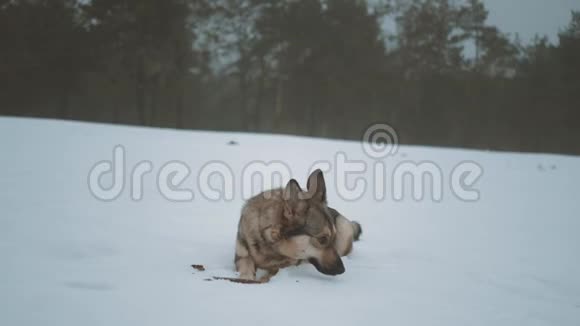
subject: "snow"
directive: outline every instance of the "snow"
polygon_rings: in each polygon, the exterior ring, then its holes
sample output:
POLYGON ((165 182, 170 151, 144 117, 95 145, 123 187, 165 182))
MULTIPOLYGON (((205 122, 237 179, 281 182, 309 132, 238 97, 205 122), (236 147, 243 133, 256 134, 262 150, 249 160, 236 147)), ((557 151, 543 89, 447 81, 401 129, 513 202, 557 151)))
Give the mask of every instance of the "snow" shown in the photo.
MULTIPOLYGON (((347 272, 337 277, 324 276, 308 265, 283 270, 267 284, 249 285, 204 280, 213 276, 235 276, 233 269, 234 240, 242 201, 239 178, 245 165, 253 161, 280 161, 286 163, 302 185, 314 161, 333 160, 336 152, 343 152, 351 159, 374 163, 363 152, 359 143, 285 136, 167 130, 30 119, 0 118, 0 325, 193 325, 197 324, 252 325, 294 325, 298 323, 344 325, 580 325, 580 216, 580 158, 554 155, 522 154, 401 146, 395 156, 386 158, 387 173, 400 161, 433 161, 445 173, 443 198, 439 203, 426 198, 418 202, 407 196, 401 201, 392 200, 388 190, 385 200, 377 201, 369 190, 363 198, 352 201, 342 200, 335 187, 329 187, 329 203, 347 217, 360 221, 365 231, 353 254, 344 260, 347 272), (143 160, 152 161, 153 172, 144 176, 143 199, 132 201, 128 185, 118 199, 106 203, 92 196, 87 183, 89 172, 98 161, 111 160, 116 144, 125 147, 127 168, 143 160), (236 176, 233 200, 207 200, 200 192, 195 175, 208 161, 226 162, 236 176), (158 192, 155 177, 162 166, 170 161, 185 161, 193 172, 181 186, 193 189, 193 201, 172 203, 158 192), (484 172, 476 185, 481 197, 477 202, 460 201, 449 189, 448 178, 453 166, 462 161, 478 162, 484 172), (190 264, 205 264, 206 272, 193 271, 190 264), (232 140, 240 143, 235 146, 227 145, 232 140)), ((334 174, 327 173, 327 183, 333 184, 334 174)), ((363 176, 372 180, 371 168, 363 176)))

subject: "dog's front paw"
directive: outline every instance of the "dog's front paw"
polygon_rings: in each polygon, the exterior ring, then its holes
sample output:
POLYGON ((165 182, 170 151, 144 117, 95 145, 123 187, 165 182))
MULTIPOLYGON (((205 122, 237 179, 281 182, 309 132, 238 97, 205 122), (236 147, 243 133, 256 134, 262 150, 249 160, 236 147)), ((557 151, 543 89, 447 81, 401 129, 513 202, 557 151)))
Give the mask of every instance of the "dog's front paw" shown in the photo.
POLYGON ((256 276, 255 273, 248 272, 247 272, 240 273, 239 278, 239 279, 249 281, 254 281, 256 276))

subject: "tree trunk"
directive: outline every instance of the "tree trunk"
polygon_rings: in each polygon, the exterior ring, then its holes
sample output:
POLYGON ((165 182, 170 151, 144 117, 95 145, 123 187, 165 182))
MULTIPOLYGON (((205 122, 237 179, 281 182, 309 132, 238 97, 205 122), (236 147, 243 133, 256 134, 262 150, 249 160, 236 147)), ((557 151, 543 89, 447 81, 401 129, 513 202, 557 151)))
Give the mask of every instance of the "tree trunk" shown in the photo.
POLYGON ((475 65, 476 71, 479 71, 480 69, 480 62, 481 42, 481 29, 479 26, 475 31, 475 65))
POLYGON ((250 57, 245 48, 243 42, 239 42, 237 46, 240 54, 240 59, 238 62, 239 81, 240 95, 241 96, 240 103, 242 115, 242 128, 246 131, 252 131, 254 118, 253 113, 253 107, 249 105, 249 82, 248 77, 251 66, 251 62, 250 57))
POLYGON ((256 97, 254 113, 255 111, 255 121, 256 131, 260 131, 261 127, 261 110, 264 94, 265 83, 266 75, 266 70, 264 57, 260 57, 260 75, 258 83, 258 87, 256 97))
POLYGON ((241 96, 240 103, 242 115, 242 120, 243 128, 246 132, 251 130, 251 120, 252 118, 250 112, 248 112, 248 87, 246 77, 246 72, 244 69, 240 69, 239 75, 239 79, 240 95, 241 96))
POLYGON ((279 132, 281 127, 281 120, 283 111, 284 101, 284 82, 282 77, 278 77, 278 83, 276 93, 275 111, 274 122, 274 131, 279 132))
POLYGON ((320 88, 316 88, 312 84, 307 91, 307 94, 309 94, 307 102, 308 103, 307 107, 308 107, 309 122, 308 129, 307 133, 311 136, 315 136, 316 134, 317 123, 316 114, 316 108, 318 101, 318 96, 320 96, 320 88), (313 90, 318 89, 318 92, 313 90))
POLYGON ((183 129, 184 127, 184 119, 185 121, 184 112, 184 102, 185 92, 186 78, 181 78, 177 87, 178 89, 178 96, 176 104, 176 123, 175 125, 177 129, 183 129))
POLYGON ((157 115, 158 111, 159 99, 161 91, 161 85, 159 79, 159 77, 155 77, 152 82, 152 88, 150 92, 150 126, 161 126, 162 124, 157 115))
POLYGON ((145 85, 144 64, 144 60, 142 56, 139 56, 137 60, 135 85, 136 107, 140 122, 141 125, 147 125, 146 109, 145 96, 145 85))
POLYGON ((113 123, 120 123, 120 111, 119 107, 118 100, 115 100, 113 108, 113 123))
POLYGON ((64 86, 61 94, 60 115, 62 119, 68 119, 69 117, 69 94, 68 87, 64 86))

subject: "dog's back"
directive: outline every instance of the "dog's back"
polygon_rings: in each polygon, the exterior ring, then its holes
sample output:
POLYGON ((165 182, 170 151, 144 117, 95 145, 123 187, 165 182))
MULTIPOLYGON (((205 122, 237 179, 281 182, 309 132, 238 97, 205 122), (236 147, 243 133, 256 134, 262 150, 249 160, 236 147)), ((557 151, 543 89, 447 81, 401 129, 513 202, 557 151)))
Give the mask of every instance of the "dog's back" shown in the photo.
POLYGON ((255 278, 255 268, 261 268, 267 270, 271 270, 288 266, 298 263, 298 261, 284 256, 278 253, 272 245, 276 241, 272 237, 272 228, 283 224, 283 189, 276 189, 264 192, 248 200, 242 210, 238 228, 235 259, 236 267, 240 273, 242 278, 255 278))

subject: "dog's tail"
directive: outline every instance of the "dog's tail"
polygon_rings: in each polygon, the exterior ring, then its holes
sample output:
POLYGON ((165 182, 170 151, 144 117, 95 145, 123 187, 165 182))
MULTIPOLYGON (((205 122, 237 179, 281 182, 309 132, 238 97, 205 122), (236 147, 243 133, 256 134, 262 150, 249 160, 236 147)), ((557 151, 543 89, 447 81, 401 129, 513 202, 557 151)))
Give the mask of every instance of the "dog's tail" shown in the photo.
POLYGON ((354 231, 353 236, 354 241, 358 241, 359 240, 361 235, 362 235, 362 227, 359 222, 353 221, 351 223, 354 231))

